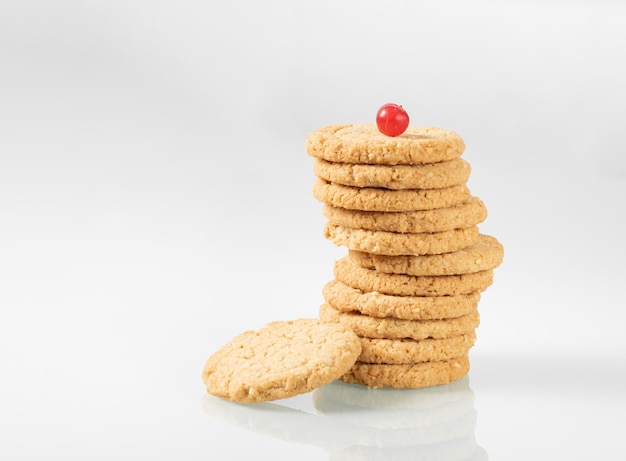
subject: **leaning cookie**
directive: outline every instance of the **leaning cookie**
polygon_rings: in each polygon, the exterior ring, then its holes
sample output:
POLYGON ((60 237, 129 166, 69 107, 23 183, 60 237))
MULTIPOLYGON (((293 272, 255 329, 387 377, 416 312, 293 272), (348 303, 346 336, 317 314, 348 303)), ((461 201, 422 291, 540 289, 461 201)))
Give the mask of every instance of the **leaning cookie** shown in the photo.
POLYGON ((428 320, 411 320, 392 318, 378 318, 354 312, 343 312, 326 303, 320 306, 319 313, 320 319, 326 322, 339 323, 353 331, 360 337, 380 339, 405 339, 420 340, 432 338, 437 339, 448 338, 466 334, 474 330, 479 326, 480 318, 477 308, 472 312, 460 317, 428 320))
POLYGON ((218 350, 207 360, 202 375, 208 393, 230 400, 245 403, 250 403, 274 400, 288 397, 307 392, 336 379, 351 367, 361 352, 360 342, 355 333, 338 324, 325 323, 315 319, 297 319, 299 320, 272 322, 257 331, 246 331, 218 350))
POLYGON ((395 256, 400 255, 412 255, 439 254, 453 252, 474 244, 478 239, 479 231, 477 226, 440 232, 406 233, 389 232, 350 228, 327 222, 324 227, 324 237, 338 246, 344 246, 351 250, 355 250, 375 254, 395 256))
POLYGON ((426 210, 399 212, 369 211, 351 210, 324 204, 323 213, 331 223, 345 227, 387 232, 408 233, 438 232, 471 227, 483 222, 487 216, 487 210, 484 204, 479 198, 472 197, 467 201, 455 206, 426 210))
POLYGON ((349 286, 365 291, 375 291, 390 295, 407 296, 451 296, 479 291, 483 291, 493 283, 493 270, 488 270, 467 274, 436 276, 414 276, 398 274, 386 274, 359 266, 346 256, 335 262, 334 270, 335 278, 349 286))
POLYGON ((415 364, 390 365, 386 364, 373 364, 357 361, 346 374, 339 379, 351 384, 359 384, 374 388, 421 388, 451 383, 465 376, 469 372, 470 366, 469 359, 467 355, 445 361, 426 362, 415 364))
POLYGON ((351 260, 362 267, 385 273, 434 276, 439 275, 450 275, 472 273, 496 268, 502 263, 504 253, 503 246, 492 236, 480 234, 477 243, 453 252, 434 255, 415 255, 385 256, 350 250, 349 255, 351 260))
POLYGON ((342 124, 325 126, 309 134, 306 139, 306 150, 310 156, 334 162, 369 164, 400 165, 407 165, 442 162, 460 157, 465 149, 464 140, 455 132, 435 127, 425 127, 409 126, 401 136, 393 137, 385 136, 380 132, 375 124, 342 124))
POLYGON ((370 211, 403 212, 434 209, 455 206, 466 202, 471 196, 469 189, 465 184, 456 185, 439 189, 389 190, 381 188, 360 188, 331 183, 320 178, 316 178, 313 185, 312 194, 318 201, 332 206, 355 210, 370 211))
POLYGON ((395 190, 410 189, 437 189, 466 183, 469 177, 471 169, 470 164, 460 158, 442 162, 413 165, 377 165, 330 162, 316 157, 313 162, 313 170, 315 175, 329 182, 349 186, 365 188, 383 188, 395 190))

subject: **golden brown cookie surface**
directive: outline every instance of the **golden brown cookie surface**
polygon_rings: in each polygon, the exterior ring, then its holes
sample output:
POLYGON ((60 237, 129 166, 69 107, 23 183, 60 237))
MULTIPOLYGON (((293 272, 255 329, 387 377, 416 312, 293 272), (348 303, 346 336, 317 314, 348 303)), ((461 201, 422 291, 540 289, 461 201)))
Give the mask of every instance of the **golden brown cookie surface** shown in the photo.
POLYGON ((385 256, 350 250, 349 255, 352 260, 362 267, 386 273, 413 275, 451 275, 471 273, 497 268, 501 263, 503 258, 503 246, 493 237, 481 234, 476 243, 454 252, 434 255, 415 255, 385 256))
POLYGON ((386 364, 371 364, 357 361, 348 372, 341 377, 342 381, 353 384, 359 384, 375 388, 383 387, 394 388, 421 388, 451 383, 465 376, 469 371, 470 365, 468 355, 445 361, 427 362, 415 364, 392 365, 386 364))
POLYGON ((370 292, 351 287, 337 280, 332 280, 323 287, 322 291, 325 301, 337 310, 344 312, 358 312, 372 317, 414 320, 446 319, 464 316, 476 310, 481 294, 477 291, 470 293, 451 296, 404 296, 388 295, 377 292, 370 292))
POLYGON ((465 148, 464 140, 457 134, 451 131, 435 127, 423 127, 409 126, 401 136, 389 137, 381 134, 375 124, 344 124, 326 126, 309 134, 306 139, 306 150, 310 156, 336 162, 368 164, 405 165, 441 162, 460 157, 465 148))
POLYGON ((410 189, 437 189, 465 183, 469 177, 471 169, 469 163, 460 158, 442 162, 417 165, 374 165, 330 162, 316 157, 313 162, 313 170, 315 175, 329 182, 349 186, 365 188, 383 188, 395 190, 410 189))
POLYGON ((390 190, 381 188, 361 188, 331 183, 321 178, 315 178, 312 191, 313 196, 321 202, 333 206, 352 210, 401 212, 437 209, 459 205, 470 199, 471 195, 466 185, 461 184, 439 189, 390 190))
POLYGON ((324 227, 324 237, 338 246, 344 246, 351 250, 355 250, 373 254, 390 255, 410 255, 439 254, 457 251, 473 244, 477 241, 479 233, 477 225, 464 229, 457 229, 439 232, 411 233, 400 233, 350 228, 327 222, 324 227))
POLYGON ((476 340, 476 335, 473 330, 465 334, 446 338, 414 340, 405 338, 399 339, 361 338, 362 353, 357 360, 364 363, 373 363, 397 365, 450 360, 463 355, 467 355, 476 340))
POLYGON ((207 361, 202 373, 202 378, 209 393, 230 400, 246 403, 261 402, 289 397, 312 390, 337 378, 350 368, 360 354, 361 348, 358 337, 351 331, 338 324, 325 323, 315 319, 300 319, 296 320, 272 322, 257 331, 248 331, 241 334, 215 352, 207 361))
POLYGON ((331 223, 342 226, 352 228, 379 231, 406 233, 438 232, 471 227, 484 221, 487 216, 487 211, 483 202, 475 197, 471 197, 467 202, 454 206, 429 210, 422 210, 406 212, 393 212, 353 210, 327 205, 323 206, 323 213, 331 223))
POLYGON ((487 270, 468 274, 435 276, 415 276, 399 274, 386 274, 359 266, 347 256, 337 261, 334 266, 335 278, 345 284, 363 291, 374 291, 392 295, 405 296, 451 296, 485 290, 493 281, 493 270, 487 270))
POLYGON ((410 320, 394 318, 378 318, 354 312, 343 312, 324 302, 319 309, 320 319, 327 322, 340 323, 361 337, 381 339, 401 339, 406 338, 414 340, 450 338, 469 333, 478 327, 480 318, 477 310, 456 318, 451 318, 420 320, 410 320))

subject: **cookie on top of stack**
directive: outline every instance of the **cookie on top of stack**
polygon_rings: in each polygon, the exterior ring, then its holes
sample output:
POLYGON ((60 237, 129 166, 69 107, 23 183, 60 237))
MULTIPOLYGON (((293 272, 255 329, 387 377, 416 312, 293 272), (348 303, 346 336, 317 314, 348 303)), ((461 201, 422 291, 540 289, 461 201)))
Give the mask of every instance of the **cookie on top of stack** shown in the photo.
POLYGON ((333 279, 322 290, 325 301, 320 308, 319 317, 324 322, 339 323, 353 330, 361 340, 362 351, 356 362, 340 379, 344 381, 373 387, 418 388, 450 383, 469 373, 469 351, 476 341, 475 329, 479 326, 478 304, 481 294, 493 281, 493 271, 503 260, 503 248, 496 238, 479 233, 478 225, 487 218, 486 204, 471 194, 466 184, 470 174, 470 166, 461 156, 466 146, 459 134, 438 128, 410 126, 399 136, 390 137, 380 132, 376 124, 345 124, 327 126, 311 133, 306 140, 306 150, 312 158, 315 177, 313 196, 323 203, 323 213, 327 220, 324 230, 325 237, 336 245, 348 247, 347 255, 335 262, 333 279))

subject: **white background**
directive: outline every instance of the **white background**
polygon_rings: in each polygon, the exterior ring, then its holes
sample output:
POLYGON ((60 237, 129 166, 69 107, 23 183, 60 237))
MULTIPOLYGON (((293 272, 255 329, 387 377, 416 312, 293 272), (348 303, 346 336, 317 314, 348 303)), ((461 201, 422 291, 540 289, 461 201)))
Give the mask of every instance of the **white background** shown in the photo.
MULTIPOLYGON (((469 372, 477 416, 475 438, 491 459, 617 459, 622 455, 626 376, 624 227, 626 211, 626 28, 626 4, 616 1, 318 1, 312 2, 90 1, 1 1, 0 11, 0 459, 243 459, 253 452, 258 459, 329 459, 330 454, 314 442, 289 441, 230 423, 208 411, 200 373, 207 356, 238 333, 274 320, 316 316, 323 284, 332 278, 332 262, 346 252, 323 239, 321 207, 310 195, 314 175, 303 145, 306 134, 325 124, 371 122, 378 107, 386 102, 403 103, 415 125, 433 125, 457 131, 467 142, 464 158, 472 165, 469 189, 486 203, 490 215, 480 231, 497 237, 505 246, 505 260, 480 304, 481 322, 469 372)), ((308 393, 290 403, 314 414, 308 393)))

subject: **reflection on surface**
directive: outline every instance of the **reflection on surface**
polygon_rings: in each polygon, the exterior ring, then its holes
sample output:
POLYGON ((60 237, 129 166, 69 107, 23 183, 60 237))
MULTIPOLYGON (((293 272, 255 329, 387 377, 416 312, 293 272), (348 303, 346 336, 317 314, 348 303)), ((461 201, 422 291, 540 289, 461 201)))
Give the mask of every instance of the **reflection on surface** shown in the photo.
POLYGON ((313 399, 316 415, 275 403, 245 405, 233 403, 208 395, 203 400, 205 411, 210 414, 227 420, 259 433, 270 435, 289 442, 317 445, 328 452, 330 460, 435 460, 442 461, 487 460, 487 454, 475 441, 476 412, 474 408, 474 396, 467 377, 452 384, 417 390, 372 389, 356 385, 334 382, 313 392, 313 399))

